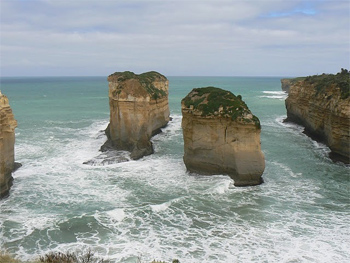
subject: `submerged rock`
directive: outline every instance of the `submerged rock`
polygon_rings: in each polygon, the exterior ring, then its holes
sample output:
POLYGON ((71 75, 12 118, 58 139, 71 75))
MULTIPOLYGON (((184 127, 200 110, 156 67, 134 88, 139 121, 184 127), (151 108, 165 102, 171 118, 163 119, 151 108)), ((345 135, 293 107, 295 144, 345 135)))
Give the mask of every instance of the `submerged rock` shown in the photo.
POLYGON ((94 166, 102 166, 114 164, 118 163, 127 162, 129 161, 128 155, 126 155, 126 153, 122 151, 113 150, 109 150, 102 153, 96 157, 83 163, 84 164, 94 166))
POLYGON ((130 158, 135 160, 153 153, 153 147, 150 140, 152 136, 160 132, 162 127, 165 127, 169 121, 168 90, 168 82, 167 78, 159 73, 152 71, 138 75, 131 72, 127 71, 125 72, 117 72, 108 76, 109 86, 110 122, 107 128, 106 132, 108 139, 107 144, 101 147, 101 151, 107 150, 111 147, 119 150, 125 150, 130 152, 130 158))
POLYGON ((286 121, 297 123, 305 127, 305 133, 314 139, 324 142, 331 150, 330 157, 335 161, 341 161, 345 163, 350 163, 350 74, 348 70, 342 69, 342 71, 336 75, 330 74, 325 74, 296 79, 290 89, 289 94, 285 102, 287 113, 287 117, 286 121))
POLYGON ((251 113, 247 106, 242 100, 240 95, 236 96, 228 91, 213 87, 193 89, 181 102, 182 112, 183 117, 182 122, 184 141, 184 162, 188 171, 197 173, 210 175, 217 174, 227 174, 233 179, 236 186, 260 185, 263 181, 261 177, 265 168, 265 163, 264 156, 261 150, 260 141, 260 134, 261 128, 259 119, 251 113))
POLYGON ((0 92, 0 198, 8 196, 10 188, 12 185, 13 180, 12 173, 14 170, 21 166, 19 163, 15 163, 14 145, 15 143, 15 129, 17 126, 17 122, 14 118, 14 116, 10 107, 8 98, 0 92))

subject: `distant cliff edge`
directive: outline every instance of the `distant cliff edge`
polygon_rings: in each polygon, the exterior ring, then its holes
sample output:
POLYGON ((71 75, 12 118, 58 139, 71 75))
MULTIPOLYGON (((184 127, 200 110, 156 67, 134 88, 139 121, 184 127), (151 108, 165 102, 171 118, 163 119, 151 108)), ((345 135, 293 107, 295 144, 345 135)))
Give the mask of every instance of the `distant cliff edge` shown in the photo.
POLYGON ((17 122, 14 118, 12 111, 10 107, 8 98, 0 92, 0 199, 9 195, 9 191, 13 181, 12 172, 21 165, 16 163, 15 162, 14 154, 15 134, 15 129, 17 126, 17 122))
POLYGON ((287 118, 285 121, 293 122, 304 126, 306 134, 315 139, 324 142, 331 150, 330 157, 335 161, 340 161, 346 163, 350 163, 350 74, 348 70, 343 69, 338 74, 325 74, 293 79, 287 79, 281 80, 283 90, 287 83, 290 83, 289 94, 285 102, 287 113, 287 118))
POLYGON ((257 185, 263 182, 262 175, 265 168, 265 163, 264 156, 261 150, 260 141, 260 135, 261 129, 259 119, 251 113, 247 106, 240 95, 236 96, 230 92, 216 87, 195 88, 181 101, 182 113, 182 125, 184 141, 184 162, 188 171, 191 172, 210 175, 217 174, 227 174, 233 179, 236 186, 240 186, 257 185))
POLYGON ((105 151, 109 147, 120 150, 126 150, 130 152, 130 158, 135 160, 153 153, 153 147, 150 140, 152 136, 160 132, 161 128, 167 125, 169 121, 168 88, 169 83, 166 77, 159 73, 154 71, 149 72, 138 75, 129 71, 124 72, 117 72, 112 74, 108 77, 109 87, 110 123, 106 130, 108 141, 101 149, 105 151))
POLYGON ((281 79, 281 84, 282 90, 286 92, 287 93, 289 93, 290 89, 290 87, 297 83, 297 82, 301 81, 305 79, 305 77, 299 77, 297 78, 291 78, 281 79))

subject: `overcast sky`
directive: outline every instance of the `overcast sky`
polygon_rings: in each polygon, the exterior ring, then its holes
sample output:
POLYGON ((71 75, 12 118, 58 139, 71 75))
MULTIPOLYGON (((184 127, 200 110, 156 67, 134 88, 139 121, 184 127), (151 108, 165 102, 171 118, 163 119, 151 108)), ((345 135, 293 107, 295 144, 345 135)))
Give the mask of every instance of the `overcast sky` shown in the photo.
POLYGON ((341 68, 349 68, 350 46, 350 0, 315 0, 311 1, 285 0, 185 0, 146 0, 140 1, 94 0, 0 0, 1 18, 1 76, 106 76, 116 71, 130 70, 139 73, 154 70, 168 76, 184 75, 189 76, 299 76, 339 72, 341 68))

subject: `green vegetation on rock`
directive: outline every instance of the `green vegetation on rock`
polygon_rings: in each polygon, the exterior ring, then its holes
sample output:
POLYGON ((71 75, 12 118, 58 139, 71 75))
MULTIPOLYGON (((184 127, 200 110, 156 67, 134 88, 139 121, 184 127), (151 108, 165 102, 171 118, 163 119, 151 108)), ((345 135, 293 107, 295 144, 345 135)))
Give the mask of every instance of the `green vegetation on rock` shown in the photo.
POLYGON ((132 79, 135 79, 139 81, 142 87, 146 88, 145 89, 152 98, 156 100, 161 98, 167 95, 165 91, 160 89, 158 89, 153 85, 153 81, 162 80, 164 81, 168 79, 163 75, 155 71, 152 71, 140 74, 139 75, 134 73, 130 71, 127 71, 123 72, 116 72, 112 74, 108 77, 108 80, 116 80, 122 83, 117 87, 119 94, 123 88, 123 86, 122 82, 132 79))
POLYGON ((325 92, 327 88, 329 88, 333 86, 340 89, 341 95, 341 99, 345 99, 349 97, 350 95, 350 72, 346 69, 341 68, 341 72, 340 72, 334 75, 335 74, 325 74, 319 75, 309 76, 304 79, 304 82, 313 86, 316 90, 319 95, 319 93, 323 93, 325 92))
MULTIPOLYGON (((15 259, 7 253, 0 251, 0 263, 112 263, 115 261, 105 260, 101 259, 94 256, 94 253, 89 250, 87 252, 82 254, 80 253, 73 253, 65 252, 67 253, 57 252, 51 252, 39 257, 39 260, 35 261, 23 261, 15 259)), ((165 261, 158 261, 154 260, 149 263, 169 263, 165 261)), ((170 263, 180 263, 179 259, 175 259, 170 263)), ((141 258, 137 261, 141 263, 141 258)))
POLYGON ((0 252, 0 263, 21 263, 20 261, 15 259, 10 255, 1 251, 0 252))
POLYGON ((200 111, 202 116, 215 116, 228 117, 234 120, 238 119, 247 122, 254 122, 257 127, 260 128, 260 122, 258 118, 252 114, 245 102, 242 99, 241 95, 236 96, 229 91, 214 87, 206 87, 202 88, 196 88, 191 91, 182 101, 186 108, 191 108, 194 110, 200 111))
POLYGON ((32 261, 23 261, 15 259, 10 255, 6 253, 0 251, 0 263, 112 263, 99 258, 95 257, 93 251, 92 253, 90 249, 85 253, 81 254, 66 252, 67 253, 57 252, 51 252, 42 256, 40 256, 38 260, 32 261))
POLYGON ((285 78, 291 82, 291 84, 294 84, 300 81, 302 81, 306 79, 306 77, 299 77, 295 78, 285 78))

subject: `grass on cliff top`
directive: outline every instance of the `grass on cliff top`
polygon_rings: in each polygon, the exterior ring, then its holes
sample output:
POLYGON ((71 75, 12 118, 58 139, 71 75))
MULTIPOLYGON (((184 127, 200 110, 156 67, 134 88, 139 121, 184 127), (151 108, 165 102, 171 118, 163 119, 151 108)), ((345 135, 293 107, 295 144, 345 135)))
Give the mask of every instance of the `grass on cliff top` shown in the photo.
POLYGON ((341 99, 345 99, 349 97, 350 95, 350 72, 346 69, 341 68, 341 72, 340 72, 336 74, 326 74, 309 76, 305 78, 304 82, 313 86, 316 90, 319 95, 319 93, 323 93, 327 90, 326 89, 334 85, 336 87, 340 89, 341 93, 341 99))
POLYGON ((306 77, 297 77, 295 78, 286 78, 286 80, 289 80, 291 84, 295 84, 297 82, 305 80, 306 77))
MULTIPOLYGON (((167 80, 167 78, 163 75, 155 71, 152 71, 144 73, 138 75, 133 72, 129 71, 124 71, 126 72, 116 72, 110 75, 109 75, 108 79, 111 79, 116 78, 118 82, 123 82, 127 80, 134 79, 138 80, 140 82, 141 86, 145 88, 148 93, 155 100, 163 97, 166 96, 166 92, 162 90, 156 88, 153 84, 154 81, 159 80, 167 80)), ((123 89, 123 85, 121 84, 120 84, 117 89, 119 89, 119 93, 123 89)))
POLYGON ((252 115, 254 117, 251 119, 247 118, 247 115, 252 114, 245 102, 242 99, 241 95, 236 96, 229 91, 214 87, 206 87, 202 88, 196 88, 191 91, 181 102, 189 109, 192 105, 194 110, 200 111, 202 116, 214 116, 219 115, 223 117, 230 117, 233 121, 239 118, 247 122, 254 122, 259 129, 260 127, 260 121, 256 116, 252 115))
POLYGON ((130 79, 138 79, 144 81, 154 81, 157 79, 162 79, 166 80, 166 77, 163 75, 155 71, 151 71, 140 74, 136 74, 133 72, 129 71, 126 71, 122 72, 116 72, 110 75, 109 77, 113 77, 113 76, 117 77, 118 81, 124 81, 130 79))

